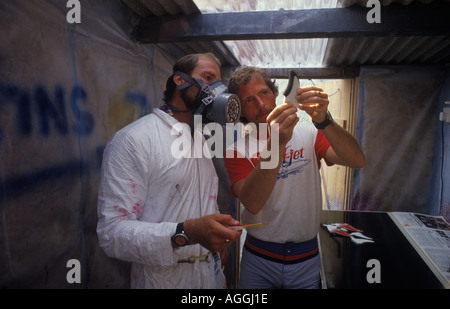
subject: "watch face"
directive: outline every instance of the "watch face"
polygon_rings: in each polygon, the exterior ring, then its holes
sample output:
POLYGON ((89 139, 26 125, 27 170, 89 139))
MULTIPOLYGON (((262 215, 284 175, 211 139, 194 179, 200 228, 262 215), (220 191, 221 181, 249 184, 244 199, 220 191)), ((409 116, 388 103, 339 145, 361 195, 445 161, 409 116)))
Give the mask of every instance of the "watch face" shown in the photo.
POLYGON ((174 239, 175 243, 179 246, 183 246, 187 244, 187 238, 182 235, 176 235, 174 239))

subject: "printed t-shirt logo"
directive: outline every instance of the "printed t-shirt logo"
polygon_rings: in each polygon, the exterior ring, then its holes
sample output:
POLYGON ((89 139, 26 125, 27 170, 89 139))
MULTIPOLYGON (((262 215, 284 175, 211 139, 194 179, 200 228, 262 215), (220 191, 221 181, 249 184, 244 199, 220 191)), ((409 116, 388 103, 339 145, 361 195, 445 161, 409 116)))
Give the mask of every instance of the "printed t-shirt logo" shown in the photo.
POLYGON ((285 149, 285 151, 281 165, 280 170, 278 174, 277 179, 286 178, 290 175, 294 175, 302 172, 304 167, 311 163, 311 159, 304 158, 304 148, 302 147, 299 149, 293 149, 289 144, 285 149))

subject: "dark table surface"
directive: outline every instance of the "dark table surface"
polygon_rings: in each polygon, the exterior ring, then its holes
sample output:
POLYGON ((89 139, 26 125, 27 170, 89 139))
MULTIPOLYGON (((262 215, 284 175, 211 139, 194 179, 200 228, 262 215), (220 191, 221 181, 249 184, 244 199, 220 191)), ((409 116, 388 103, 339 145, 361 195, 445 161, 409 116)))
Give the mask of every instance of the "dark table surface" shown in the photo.
POLYGON ((426 263, 402 233, 386 212, 338 211, 332 211, 324 210, 322 217, 322 224, 339 223, 347 223, 356 228, 363 230, 363 234, 374 239, 374 243, 356 245, 349 238, 333 236, 324 228, 320 229, 319 236, 323 270, 325 274, 323 279, 328 289, 352 288, 369 289, 383 288, 410 289, 427 289, 444 288, 441 283, 426 263), (374 272, 379 270, 380 283, 368 283, 367 276, 370 271, 369 277, 373 278, 374 272), (368 261, 374 259, 379 262, 379 269, 375 269, 374 264, 367 265, 368 261))

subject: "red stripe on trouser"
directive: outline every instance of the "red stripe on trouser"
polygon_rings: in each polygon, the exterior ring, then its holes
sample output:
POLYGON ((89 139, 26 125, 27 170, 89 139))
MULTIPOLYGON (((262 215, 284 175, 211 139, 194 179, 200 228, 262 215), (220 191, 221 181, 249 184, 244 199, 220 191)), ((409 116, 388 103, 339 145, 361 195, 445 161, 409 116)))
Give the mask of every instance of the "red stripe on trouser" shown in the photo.
POLYGON ((247 240, 246 239, 245 244, 245 245, 251 249, 265 256, 284 261, 293 261, 304 258, 316 254, 318 251, 318 247, 308 252, 303 253, 298 255, 286 256, 274 253, 268 251, 255 246, 252 244, 247 240))

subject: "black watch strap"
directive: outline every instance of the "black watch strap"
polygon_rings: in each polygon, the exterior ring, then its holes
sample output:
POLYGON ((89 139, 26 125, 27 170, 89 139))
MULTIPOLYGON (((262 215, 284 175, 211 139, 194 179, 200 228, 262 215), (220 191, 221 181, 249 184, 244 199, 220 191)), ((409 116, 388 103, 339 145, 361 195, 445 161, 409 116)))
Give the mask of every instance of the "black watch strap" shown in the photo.
POLYGON ((327 113, 325 120, 323 122, 319 123, 313 121, 314 126, 318 129, 321 130, 325 129, 328 125, 332 123, 333 119, 330 112, 328 110, 327 113))
POLYGON ((184 235, 184 222, 180 222, 182 223, 178 223, 177 225, 175 234, 179 234, 183 233, 184 235))
POLYGON ((189 245, 189 240, 184 230, 184 222, 180 223, 178 223, 176 229, 175 233, 171 238, 172 243, 176 246, 174 247, 180 247, 184 246, 189 245))

